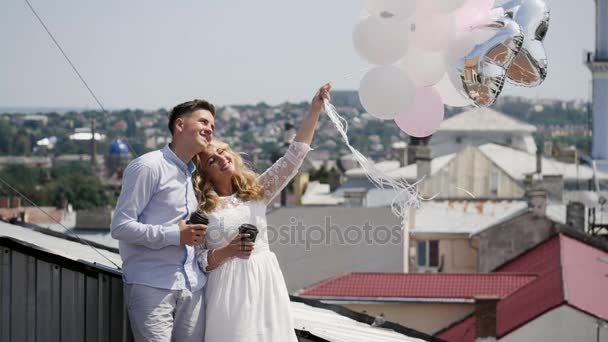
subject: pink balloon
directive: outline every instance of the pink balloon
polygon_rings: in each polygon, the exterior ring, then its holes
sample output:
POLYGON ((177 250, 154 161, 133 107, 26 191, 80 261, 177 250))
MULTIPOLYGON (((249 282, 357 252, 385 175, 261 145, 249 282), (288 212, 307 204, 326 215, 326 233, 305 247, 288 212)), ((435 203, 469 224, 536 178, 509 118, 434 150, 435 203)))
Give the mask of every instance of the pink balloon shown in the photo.
POLYGON ((445 111, 443 102, 438 92, 433 87, 421 87, 416 90, 414 103, 409 110, 396 116, 395 122, 402 131, 411 136, 416 137, 426 137, 434 133, 439 127, 444 117, 445 111))

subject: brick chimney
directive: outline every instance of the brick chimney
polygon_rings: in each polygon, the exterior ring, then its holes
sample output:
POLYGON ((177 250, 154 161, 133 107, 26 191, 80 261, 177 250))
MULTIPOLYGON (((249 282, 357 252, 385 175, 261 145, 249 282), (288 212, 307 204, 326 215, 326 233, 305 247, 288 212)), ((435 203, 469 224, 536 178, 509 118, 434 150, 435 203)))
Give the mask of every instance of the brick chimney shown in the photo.
POLYGON ((0 208, 10 208, 10 198, 8 197, 1 197, 0 200, 0 208))
POLYGON ((496 311, 497 305, 500 299, 496 296, 476 296, 475 299, 476 332, 476 342, 492 342, 497 341, 497 317, 496 311))
POLYGON ((580 231, 584 231, 585 227, 585 206, 582 202, 572 201, 567 204, 566 211, 566 224, 580 231))
POLYGON ((528 205, 529 211, 533 213, 535 217, 546 217, 547 197, 547 192, 544 190, 531 190, 526 193, 526 196, 528 201, 528 205))
POLYGON ((10 200, 10 208, 21 208, 21 198, 19 197, 12 197, 10 200))

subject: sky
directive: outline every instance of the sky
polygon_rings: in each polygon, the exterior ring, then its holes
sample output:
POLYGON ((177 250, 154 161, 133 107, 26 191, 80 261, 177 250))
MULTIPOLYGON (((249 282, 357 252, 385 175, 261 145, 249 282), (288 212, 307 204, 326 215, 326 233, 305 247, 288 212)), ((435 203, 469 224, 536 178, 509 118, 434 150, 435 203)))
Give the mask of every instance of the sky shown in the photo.
MULTIPOLYGON (((148 109, 169 108, 180 102, 194 98, 206 98, 219 105, 252 104, 262 101, 272 104, 309 100, 321 83, 331 80, 335 89, 357 89, 367 63, 355 53, 352 43, 352 32, 363 8, 362 0, 178 0, 113 0, 93 1, 71 0, 29 0, 106 108, 137 108, 148 109)), ((95 102, 32 13, 24 0, 1 0, 0 5, 0 107, 59 107, 98 108, 95 102)), ((508 85, 501 94, 566 100, 589 99, 591 92, 591 74, 582 63, 583 50, 595 50, 594 0, 546 0, 551 10, 551 23, 545 43, 549 60, 549 73, 545 82, 537 88, 524 88, 508 85)))

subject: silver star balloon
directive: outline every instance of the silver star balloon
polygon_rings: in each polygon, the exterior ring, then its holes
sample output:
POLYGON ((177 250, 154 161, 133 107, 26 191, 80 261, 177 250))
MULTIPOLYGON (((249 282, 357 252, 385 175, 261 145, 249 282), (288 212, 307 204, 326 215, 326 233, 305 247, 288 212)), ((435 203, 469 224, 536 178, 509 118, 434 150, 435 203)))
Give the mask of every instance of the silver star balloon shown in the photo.
POLYGON ((510 17, 520 25, 524 34, 524 40, 521 51, 517 56, 511 67, 507 70, 507 76, 509 80, 518 85, 532 87, 540 85, 547 76, 547 58, 543 42, 549 26, 550 11, 544 0, 513 0, 504 3, 500 6, 505 10, 505 14, 510 17))
POLYGON ((483 43, 478 45, 457 64, 456 68, 465 96, 471 99, 476 106, 489 106, 493 104, 502 91, 507 72, 513 63, 521 49, 524 37, 520 26, 514 21, 507 17, 503 17, 491 24, 479 29, 488 30, 495 32, 492 38, 483 43))

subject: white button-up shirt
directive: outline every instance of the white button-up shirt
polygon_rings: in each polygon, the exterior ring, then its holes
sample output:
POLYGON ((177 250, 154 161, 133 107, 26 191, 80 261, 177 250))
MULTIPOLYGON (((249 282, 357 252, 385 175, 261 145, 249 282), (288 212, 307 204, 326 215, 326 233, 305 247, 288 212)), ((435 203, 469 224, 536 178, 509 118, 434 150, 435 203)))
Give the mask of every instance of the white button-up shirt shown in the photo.
POLYGON ((198 267, 193 246, 180 245, 179 221, 188 219, 191 213, 197 209, 197 202, 191 179, 194 166, 191 162, 187 164, 180 160, 167 144, 163 149, 148 153, 132 161, 124 171, 121 191, 111 225, 111 236, 119 241, 119 249, 123 262, 123 276, 125 284, 138 284, 165 289, 190 289, 194 291, 202 288, 206 281, 206 276, 198 267))

